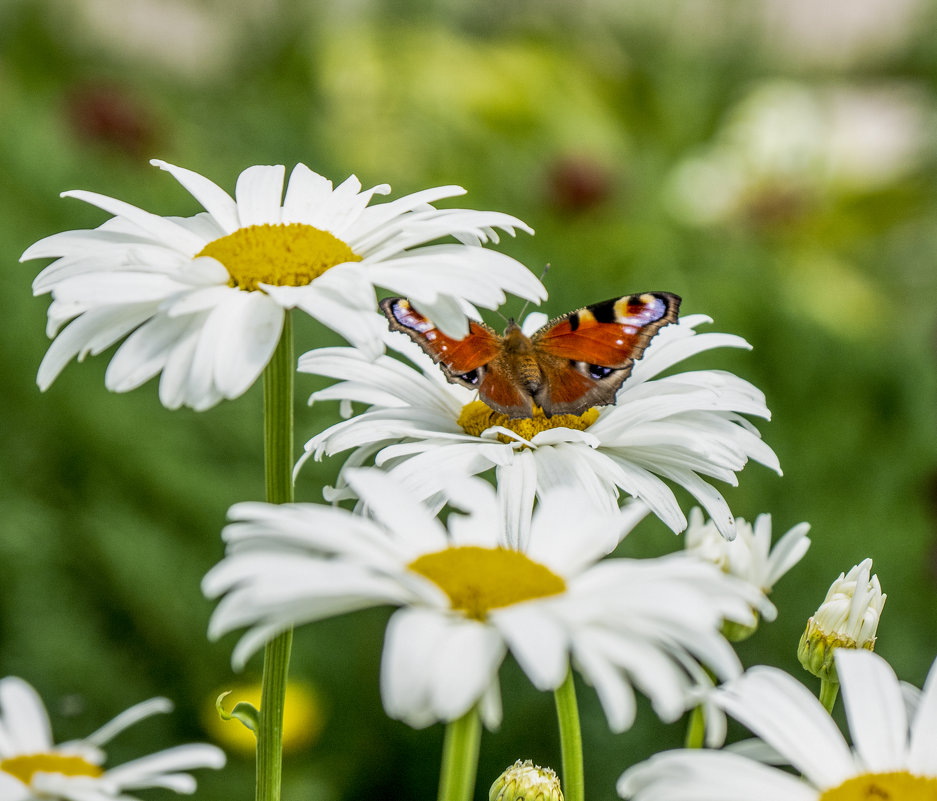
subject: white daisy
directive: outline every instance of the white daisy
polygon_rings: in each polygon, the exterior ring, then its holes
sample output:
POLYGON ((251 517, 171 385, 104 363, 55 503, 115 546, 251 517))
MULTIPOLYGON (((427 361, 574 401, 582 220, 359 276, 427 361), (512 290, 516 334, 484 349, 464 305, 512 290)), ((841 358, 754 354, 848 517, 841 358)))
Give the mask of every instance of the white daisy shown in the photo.
MULTIPOLYGON (((554 485, 577 485, 596 507, 611 510, 618 506, 619 489, 643 501, 676 533, 684 529, 687 522, 667 481, 683 486, 706 508, 722 535, 734 537, 734 519, 722 494, 705 480, 711 477, 735 485, 737 473, 750 458, 780 472, 777 457, 744 415, 770 418, 762 392, 731 373, 714 370, 684 372, 657 379, 656 375, 696 353, 719 347, 750 348, 741 337, 717 333, 696 334, 696 326, 712 321, 704 315, 689 315, 659 331, 619 391, 616 404, 586 411, 582 416, 564 415, 510 421, 476 400, 476 392, 447 382, 438 367, 404 335, 387 332, 386 345, 407 356, 414 368, 386 355, 372 362, 351 348, 320 349, 300 356, 299 371, 340 379, 340 383, 313 394, 311 400, 338 400, 368 404, 367 411, 331 427, 309 440, 297 469, 307 459, 352 450, 347 464, 354 467, 373 459, 426 499, 441 491, 453 472, 479 473, 495 466, 499 484, 511 484, 516 498, 530 498, 554 485)), ((535 313, 524 322, 528 333, 542 324, 545 315, 535 313)), ((337 498, 348 496, 340 479, 337 498)))
POLYGON ((375 284, 407 295, 456 337, 468 332, 460 303, 468 302, 492 309, 504 301, 506 291, 538 302, 546 296, 541 283, 517 261, 478 245, 497 238, 494 228, 531 231, 524 223, 503 213, 435 208, 430 203, 464 192, 454 185, 427 189, 384 204, 369 205, 374 195, 390 192, 385 184, 364 191, 353 175, 338 187, 301 164, 295 166, 283 198, 284 166, 253 166, 238 177, 235 199, 199 174, 158 160, 152 163, 171 173, 206 210, 191 217, 162 217, 100 194, 82 191, 64 192, 116 215, 96 229, 68 231, 44 238, 27 249, 22 258, 57 258, 33 281, 34 294, 52 293, 47 332, 54 339, 39 369, 37 382, 44 391, 72 358, 96 354, 127 336, 108 366, 106 385, 112 391, 129 391, 161 372, 160 399, 168 407, 208 408, 222 399, 237 397, 253 384, 269 360, 278 341, 287 309, 298 307, 373 356, 380 350, 380 323, 375 311, 375 284), (461 243, 426 245, 451 235, 461 243))
POLYGON ((717 798, 723 801, 856 801, 873 798, 906 801, 929 801, 937 796, 937 661, 931 670, 915 715, 909 719, 896 675, 884 660, 868 651, 840 649, 836 657, 852 744, 851 748, 819 701, 798 680, 775 668, 755 667, 717 692, 716 702, 758 736, 784 763, 793 766, 799 776, 730 751, 680 750, 662 753, 626 771, 618 783, 619 795, 639 801, 710 801, 717 798))
MULTIPOLYGON (((772 523, 770 514, 759 514, 753 525, 740 518, 736 519, 736 539, 731 541, 725 539, 712 521, 705 521, 701 509, 692 508, 685 537, 685 548, 689 554, 717 565, 726 572, 752 585, 767 596, 780 578, 801 560, 811 544, 807 534, 810 527, 808 523, 800 523, 785 533, 772 548, 772 523)), ((758 622, 758 614, 753 610, 752 619, 746 624, 732 628, 732 633, 727 633, 730 639, 739 640, 752 633, 758 622)), ((766 604, 764 618, 771 621, 777 616, 774 604, 766 604)))
POLYGON ((328 505, 243 503, 233 507, 224 534, 228 555, 204 577, 203 590, 209 598, 221 598, 210 622, 209 637, 216 638, 231 630, 249 627, 232 654, 236 667, 278 633, 290 627, 358 609, 387 604, 400 607, 387 624, 381 675, 382 698, 387 713, 417 727, 457 719, 477 703, 489 727, 500 721, 499 667, 509 649, 538 690, 554 690, 565 680, 571 661, 597 690, 612 730, 626 730, 635 716, 634 687, 649 695, 657 714, 670 721, 680 716, 709 681, 705 667, 719 677, 731 676, 740 669, 733 651, 718 629, 723 618, 743 618, 758 599, 751 588, 709 565, 680 553, 653 560, 603 559, 648 511, 640 503, 620 510, 594 509, 580 490, 559 487, 548 490, 529 524, 529 538, 522 547, 510 547, 520 536, 503 516, 492 485, 474 477, 452 482, 447 491, 452 504, 469 514, 450 514, 447 528, 405 488, 382 471, 372 468, 346 472, 349 485, 371 512, 373 519, 328 505))
POLYGON ((165 698, 155 698, 130 708, 86 738, 55 745, 48 716, 38 693, 26 682, 14 676, 0 680, 0 799, 6 801, 133 801, 128 791, 159 787, 190 795, 196 788, 196 780, 186 772, 198 768, 222 768, 226 758, 218 747, 206 744, 189 744, 157 752, 112 768, 105 768, 106 753, 101 748, 124 729, 151 715, 170 711, 173 705, 165 698))

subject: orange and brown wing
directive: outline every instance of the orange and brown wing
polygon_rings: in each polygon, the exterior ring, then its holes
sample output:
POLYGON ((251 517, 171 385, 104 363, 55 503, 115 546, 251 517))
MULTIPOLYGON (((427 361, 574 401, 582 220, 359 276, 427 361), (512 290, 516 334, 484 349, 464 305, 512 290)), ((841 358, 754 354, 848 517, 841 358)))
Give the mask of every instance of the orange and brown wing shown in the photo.
POLYGON ((533 335, 532 340, 545 381, 534 400, 549 414, 580 414, 591 406, 613 404, 617 392, 652 339, 662 327, 677 320, 680 298, 674 294, 663 292, 647 292, 612 299, 591 305, 554 320, 533 335))
POLYGON ((392 297, 380 301, 379 306, 389 321, 390 329, 404 332, 415 342, 438 364, 450 382, 461 384, 470 388, 478 388, 485 377, 486 367, 501 351, 501 337, 491 328, 475 321, 469 321, 469 333, 464 339, 457 339, 447 336, 438 329, 433 322, 413 308, 406 298, 392 297))

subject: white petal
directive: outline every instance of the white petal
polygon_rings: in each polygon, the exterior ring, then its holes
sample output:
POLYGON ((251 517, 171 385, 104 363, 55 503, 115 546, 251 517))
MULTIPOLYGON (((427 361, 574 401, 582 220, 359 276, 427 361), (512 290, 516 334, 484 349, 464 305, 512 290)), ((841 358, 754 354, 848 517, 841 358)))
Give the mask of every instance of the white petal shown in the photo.
POLYGON ((0 681, 0 712, 2 712, 2 726, 6 733, 10 755, 39 753, 49 750, 53 742, 49 720, 44 706, 37 692, 25 681, 16 677, 7 677, 0 681))
POLYGON ((236 203, 227 193, 207 178, 193 171, 173 165, 161 160, 153 159, 150 163, 170 173, 203 207, 226 233, 231 233, 239 227, 239 222, 236 203))
POLYGON ((504 643, 497 631, 491 626, 474 621, 450 617, 439 641, 432 660, 424 669, 431 671, 432 691, 432 707, 441 721, 452 721, 462 716, 476 704, 494 680, 506 650, 504 643))
POLYGON ((521 667, 536 688, 542 691, 554 690, 562 684, 569 670, 568 639, 566 631, 541 603, 531 602, 514 605, 491 613, 492 622, 498 628, 521 667))
POLYGON ((850 650, 841 648, 836 650, 836 665, 841 684, 844 703, 853 744, 864 766, 871 772, 889 772, 904 768, 908 725, 898 680, 890 666, 880 657, 864 650, 850 650))
POLYGON ((427 508, 416 502, 410 494, 403 490, 398 482, 378 469, 358 469, 353 471, 346 471, 345 478, 356 494, 369 508, 376 519, 393 534, 399 542, 408 544, 416 550, 429 551, 447 547, 447 537, 440 524, 427 508))
POLYGON ((130 335, 117 351, 108 366, 105 376, 105 387, 114 392, 125 392, 140 386, 163 369, 178 340, 184 336, 189 326, 189 320, 158 316, 152 318, 130 335))
POLYGON ((138 722, 155 714, 167 713, 173 710, 173 703, 165 698, 157 697, 135 705, 123 712, 106 724, 87 737, 83 738, 85 742, 98 746, 104 745, 121 732, 138 722))
POLYGON ((96 193, 78 190, 61 193, 63 197, 75 198, 96 206, 110 213, 127 219, 139 228, 141 232, 190 256, 200 251, 206 243, 183 226, 167 218, 150 213, 122 201, 96 193))
POLYGON ((381 695, 386 712, 391 717, 404 720, 414 728, 422 728, 436 722, 437 718, 431 704, 431 685, 427 667, 432 661, 445 627, 445 623, 437 612, 424 609, 402 609, 393 614, 387 625, 381 665, 381 695))
POLYGON ((620 796, 638 801, 752 801, 819 801, 818 792, 798 778, 732 753, 723 751, 681 750, 661 753, 631 768, 622 775, 616 786, 620 796))
POLYGON ((511 463, 497 467, 497 480, 499 488, 498 498, 501 505, 502 524, 498 527, 505 535, 504 545, 512 549, 527 550, 530 534, 531 515, 538 483, 537 463, 531 451, 525 450, 517 454, 511 463))
POLYGON ((246 227, 251 225, 276 224, 281 223, 281 202, 285 169, 283 165, 268 166, 256 165, 244 170, 238 177, 235 194, 237 202, 238 215, 241 226, 246 227))
POLYGON ((731 682, 718 691, 717 700, 724 709, 788 759, 790 763, 819 787, 834 787, 855 773, 853 757, 831 717, 810 692, 792 677, 776 669, 757 667, 749 670, 744 676, 731 682))
POLYGON ((218 338, 214 364, 214 383, 223 396, 230 399, 238 397, 255 382, 271 359, 280 337, 284 321, 284 311, 261 292, 242 292, 231 296, 224 307, 218 307, 219 316, 214 331, 218 338), (226 312, 222 317, 219 311, 223 308, 226 312))
POLYGON ((937 776, 937 660, 929 671, 913 720, 907 766, 910 772, 932 777, 937 776))
POLYGON ((122 788, 135 789, 156 786, 166 786, 163 784, 154 784, 161 775, 201 768, 212 768, 219 769, 226 764, 225 754, 216 746, 205 744, 188 744, 157 752, 123 764, 106 772, 106 779, 117 782, 122 788))

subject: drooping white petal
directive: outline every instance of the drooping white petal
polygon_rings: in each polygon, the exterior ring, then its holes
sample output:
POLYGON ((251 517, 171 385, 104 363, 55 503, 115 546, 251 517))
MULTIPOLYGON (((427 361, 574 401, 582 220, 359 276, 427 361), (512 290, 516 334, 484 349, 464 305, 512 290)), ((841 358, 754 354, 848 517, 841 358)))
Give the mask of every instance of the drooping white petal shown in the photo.
POLYGON ((173 165, 158 159, 152 159, 150 163, 170 173, 203 207, 210 214, 225 233, 231 233, 240 226, 237 205, 230 195, 208 179, 193 171, 173 165))
POLYGON ((167 713, 172 711, 173 705, 169 699, 158 697, 138 704, 126 710, 90 735, 84 738, 85 742, 98 746, 104 745, 119 733, 140 721, 155 714, 167 713))

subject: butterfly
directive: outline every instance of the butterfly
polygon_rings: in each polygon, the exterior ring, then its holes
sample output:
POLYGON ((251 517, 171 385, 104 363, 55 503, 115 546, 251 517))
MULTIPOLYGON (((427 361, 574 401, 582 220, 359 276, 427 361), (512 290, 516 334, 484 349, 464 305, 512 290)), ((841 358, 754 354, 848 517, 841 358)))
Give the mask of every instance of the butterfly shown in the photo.
POLYGON ((547 417, 557 414, 581 414, 592 406, 613 404, 617 392, 659 329, 677 320, 681 297, 667 292, 645 292, 606 300, 557 317, 528 337, 512 319, 502 335, 481 321, 469 320, 469 334, 460 340, 443 334, 432 321, 413 308, 408 299, 397 297, 384 298, 379 304, 392 329, 407 334, 435 361, 450 382, 478 390, 480 399, 491 408, 511 418, 533 417, 535 403, 547 417))

